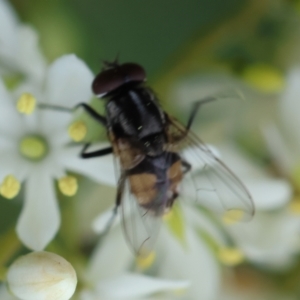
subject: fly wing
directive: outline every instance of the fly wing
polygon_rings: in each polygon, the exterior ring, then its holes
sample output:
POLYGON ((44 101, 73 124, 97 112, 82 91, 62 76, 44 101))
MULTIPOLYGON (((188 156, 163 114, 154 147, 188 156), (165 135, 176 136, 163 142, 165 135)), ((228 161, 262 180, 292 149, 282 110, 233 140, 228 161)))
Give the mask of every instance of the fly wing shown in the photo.
POLYGON ((212 149, 207 146, 191 131, 187 131, 185 127, 174 118, 167 116, 169 123, 168 131, 169 143, 168 147, 174 151, 178 151, 183 150, 182 155, 192 167, 190 175, 187 174, 186 178, 191 177, 191 183, 189 187, 185 187, 189 197, 196 196, 197 202, 205 206, 230 220, 236 221, 243 220, 250 220, 254 214, 254 206, 252 198, 246 187, 239 179, 214 153, 212 149), (193 190, 195 191, 194 195, 190 192, 193 190))
POLYGON ((167 192, 163 186, 153 186, 151 182, 151 178, 144 174, 134 176, 134 179, 128 176, 124 180, 124 188, 121 202, 122 212, 122 219, 124 234, 129 245, 136 255, 140 255, 147 256, 153 249, 162 221, 162 217, 165 211, 166 199, 167 192))
POLYGON ((136 142, 135 140, 128 137, 124 138, 124 137, 120 138, 116 137, 112 131, 113 130, 108 130, 108 136, 113 148, 113 152, 116 158, 118 159, 122 169, 128 169, 132 168, 140 163, 145 157, 145 155, 141 149, 136 144, 135 146, 136 142))
MULTIPOLYGON (((116 173, 119 178, 118 186, 117 203, 121 205, 122 217, 122 225, 127 242, 136 255, 147 255, 152 251, 162 222, 162 217, 166 209, 167 202, 168 182, 165 180, 159 181, 156 175, 157 167, 151 158, 146 158, 144 154, 137 148, 132 145, 128 139, 117 139, 110 130, 109 137, 112 143, 115 156, 115 165, 116 173)), ((164 154, 159 165, 160 172, 166 176, 167 168, 170 164, 171 155, 164 154)))

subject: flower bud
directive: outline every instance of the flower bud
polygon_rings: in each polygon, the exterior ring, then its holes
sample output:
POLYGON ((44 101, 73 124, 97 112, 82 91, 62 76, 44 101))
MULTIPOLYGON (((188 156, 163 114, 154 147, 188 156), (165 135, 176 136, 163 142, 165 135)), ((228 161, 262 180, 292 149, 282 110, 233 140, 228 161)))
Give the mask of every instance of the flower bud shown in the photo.
POLYGON ((7 278, 8 286, 13 294, 23 300, 67 300, 71 298, 75 290, 77 282, 77 279, 75 271, 71 264, 61 257, 53 253, 45 252, 35 252, 19 257, 9 268, 7 278))

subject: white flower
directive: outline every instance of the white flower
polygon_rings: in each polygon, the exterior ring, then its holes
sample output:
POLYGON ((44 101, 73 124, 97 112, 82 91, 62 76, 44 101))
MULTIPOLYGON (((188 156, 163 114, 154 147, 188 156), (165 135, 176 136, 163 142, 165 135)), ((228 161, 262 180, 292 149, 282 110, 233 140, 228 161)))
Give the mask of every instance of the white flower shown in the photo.
MULTIPOLYGON (((159 278, 164 278, 170 280, 186 280, 190 284, 185 288, 177 288, 177 292, 170 299, 176 299, 176 296, 191 299, 215 299, 219 291, 221 279, 221 274, 218 262, 213 252, 199 235, 199 232, 202 231, 218 235, 219 233, 210 221, 203 214, 203 218, 197 214, 201 224, 194 221, 193 214, 187 207, 187 203, 183 203, 183 208, 182 215, 178 216, 178 207, 173 207, 173 212, 176 208, 176 213, 173 220, 180 223, 179 227, 183 230, 183 236, 170 231, 169 226, 163 225, 160 232, 153 251, 145 261, 135 258, 130 251, 124 240, 119 220, 114 223, 114 227, 110 230, 105 239, 105 243, 101 243, 99 247, 95 251, 94 256, 90 265, 89 278, 94 279, 96 278, 101 279, 101 270, 106 269, 105 276, 111 277, 134 264, 138 270, 145 271, 149 268, 151 273, 159 278), (115 255, 114 248, 123 254, 114 259, 114 263, 112 266, 111 261, 115 255)), ((103 230, 111 212, 107 211, 97 218, 94 223, 94 227, 99 233, 103 230)))
POLYGON ((178 241, 175 236, 168 232, 163 228, 158 244, 157 255, 157 267, 156 274, 164 278, 179 279, 187 279, 190 283, 190 287, 181 293, 189 299, 217 299, 220 291, 221 281, 221 270, 217 260, 212 250, 199 235, 199 232, 205 229, 195 227, 188 223, 189 214, 187 213, 183 216, 186 217, 186 228, 185 232, 186 236, 186 247, 183 247, 178 241))
MULTIPOLYGON (((297 237, 299 225, 299 218, 290 212, 287 205, 293 196, 291 184, 286 180, 274 177, 269 174, 255 163, 241 154, 235 147, 219 146, 222 159, 234 172, 248 189, 254 201, 256 211, 253 220, 249 222, 225 225, 225 237, 228 233, 226 244, 216 232, 211 232, 220 246, 229 247, 236 247, 240 252, 240 259, 243 255, 250 261, 270 267, 289 267, 294 260, 295 254, 300 250, 297 241, 297 237)), ((286 130, 284 136, 280 136, 279 132, 273 127, 265 130, 270 146, 270 150, 274 155, 282 170, 289 175, 295 168, 296 160, 299 164, 300 135, 297 129, 300 125, 298 116, 300 91, 300 68, 292 72, 288 78, 288 84, 286 92, 282 95, 280 114, 286 130), (290 139, 284 139, 287 135, 290 139), (295 145, 292 149, 289 145, 295 145), (297 142, 298 146, 294 147, 297 142)), ((233 79, 222 77, 199 77, 194 76, 183 81, 174 88, 174 99, 178 99, 178 106, 185 112, 186 103, 191 103, 208 95, 220 98, 227 95, 233 97, 237 88, 245 93, 246 99, 253 98, 253 103, 264 96, 256 94, 233 79)), ((206 104, 204 108, 206 119, 201 123, 203 128, 207 119, 210 124, 207 133, 214 133, 213 140, 224 139, 224 129, 232 128, 236 131, 237 118, 235 109, 237 105, 232 102, 222 99, 213 104, 206 104), (234 111, 234 116, 228 117, 234 111)), ((256 106, 249 104, 247 114, 253 116, 257 120, 265 119, 264 109, 258 111, 256 106)), ((212 202, 207 203, 208 197, 203 196, 200 203, 206 206, 214 206, 212 202)), ((195 216, 194 220, 201 219, 195 216)), ((242 113, 243 118, 247 113, 242 113)), ((198 119, 201 120, 201 112, 198 119)))
POLYGON ((300 124, 299 119, 298 111, 299 107, 300 83, 300 66, 291 70, 288 75, 286 81, 286 89, 282 94, 279 103, 279 113, 282 124, 288 139, 288 146, 290 143, 300 149, 300 135, 298 129, 300 124))
MULTIPOLYGON (((67 133, 67 128, 72 118, 72 114, 54 111, 38 110, 33 114, 29 116, 20 115, 16 110, 13 103, 14 97, 5 90, 4 85, 0 82, 0 149, 1 153, 0 160, 0 179, 2 183, 0 191, 2 195, 12 198, 19 190, 18 182, 25 181, 25 200, 22 211, 17 224, 17 233, 24 244, 32 250, 42 250, 54 237, 59 227, 60 221, 59 210, 55 193, 54 179, 60 179, 60 188, 65 190, 65 195, 76 192, 77 184, 74 178, 66 177, 66 170, 79 172, 95 180, 107 182, 101 158, 87 161, 80 158, 79 154, 82 146, 67 146, 71 141, 67 133)), ((57 60, 49 67, 42 86, 38 89, 30 85, 26 84, 18 89, 18 96, 24 92, 30 92, 38 101, 72 107, 81 102, 89 100, 91 96, 90 85, 94 76, 83 62, 73 55, 67 55, 57 60)))
POLYGON ((160 293, 168 294, 169 291, 174 293, 178 290, 185 289, 189 284, 185 281, 160 279, 156 277, 152 277, 139 274, 132 274, 128 273, 111 278, 107 279, 100 280, 97 284, 93 289, 87 289, 81 292, 80 297, 81 300, 95 300, 99 299, 108 300, 116 300, 125 299, 129 300, 138 299, 148 299, 149 296, 154 295, 160 293))
POLYGON ((37 33, 30 27, 20 23, 13 9, 6 0, 0 0, 0 74, 4 75, 17 74, 24 75, 27 80, 40 83, 43 79, 46 66, 45 60, 39 49, 37 33))
POLYGON ((19 257, 9 268, 7 275, 8 286, 11 292, 19 298, 23 300, 45 300, 49 299, 56 300, 66 300, 70 299, 76 289, 77 281, 76 272, 70 263, 63 258, 56 254, 48 252, 33 252, 26 255, 19 257))
POLYGON ((293 176, 296 174, 292 174, 299 169, 300 156, 299 154, 300 146, 299 121, 299 117, 298 113, 300 108, 299 102, 300 92, 300 66, 291 70, 287 76, 286 87, 280 98, 278 112, 281 121, 276 124, 274 123, 264 127, 263 130, 269 150, 275 160, 275 162, 284 174, 284 175, 293 176))
POLYGON ((128 299, 145 299, 152 295, 159 294, 167 295, 170 294, 175 296, 175 293, 188 288, 189 284, 188 280, 173 280, 143 275, 130 272, 134 257, 126 244, 122 235, 122 230, 120 226, 115 226, 109 233, 105 239, 105 243, 100 243, 90 259, 88 268, 86 272, 86 285, 90 288, 85 288, 81 295, 81 300, 93 300, 102 299, 107 300, 128 299))
POLYGON ((243 252, 246 258, 252 262, 271 268, 284 268, 289 267, 295 258, 295 254, 299 252, 300 246, 297 240, 300 222, 300 218, 292 214, 287 208, 287 204, 290 200, 292 196, 292 189, 288 182, 283 179, 273 178, 244 156, 238 150, 231 146, 227 147, 222 146, 220 151, 223 155, 224 160, 239 177, 249 190, 254 200, 256 212, 253 218, 250 222, 242 222, 225 225, 228 232, 235 245, 243 252))

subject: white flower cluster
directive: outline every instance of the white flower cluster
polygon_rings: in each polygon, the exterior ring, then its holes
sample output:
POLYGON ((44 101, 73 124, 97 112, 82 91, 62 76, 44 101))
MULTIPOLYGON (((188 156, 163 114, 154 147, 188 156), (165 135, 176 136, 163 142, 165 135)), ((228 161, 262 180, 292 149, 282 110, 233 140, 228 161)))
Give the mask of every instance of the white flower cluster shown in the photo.
MULTIPOLYGON (((39 48, 37 34, 32 28, 21 23, 6 0, 0 0, 0 185, 0 193, 3 198, 14 199, 22 188, 24 201, 16 228, 18 237, 24 246, 34 251, 15 260, 10 266, 6 275, 9 291, 4 285, 0 286, 0 299, 47 300, 69 300, 74 293, 79 300, 114 299, 154 299, 162 294, 165 299, 195 299, 214 300, 219 298, 222 282, 222 269, 220 262, 230 267, 246 261, 266 267, 286 268, 292 264, 295 254, 299 253, 300 246, 296 239, 300 226, 300 218, 285 207, 292 196, 292 188, 286 180, 275 178, 254 164, 232 145, 222 144, 218 147, 222 158, 245 183, 253 197, 257 211, 253 221, 246 224, 237 224, 224 220, 224 225, 200 207, 192 197, 181 207, 175 205, 174 210, 167 218, 157 242, 156 252, 143 259, 133 257, 124 241, 120 222, 115 222, 108 236, 94 250, 85 268, 78 268, 78 277, 71 264, 56 254, 43 251, 54 238, 60 228, 60 213, 56 190, 56 181, 59 191, 67 196, 76 195, 78 188, 77 178, 66 172, 75 172, 103 184, 115 186, 114 164, 111 156, 86 161, 78 157, 82 147, 71 142, 83 140, 87 129, 83 122, 72 123, 73 114, 39 109, 40 104, 63 106, 72 109, 79 103, 91 101, 92 95, 90 86, 94 76, 85 63, 73 54, 63 56, 48 65, 39 48), (81 280, 80 290, 76 291, 77 277, 81 280)), ((298 114, 292 121, 290 111, 297 112, 295 100, 299 90, 293 85, 286 97, 289 101, 282 100, 283 110, 289 110, 287 114, 292 130, 298 122, 298 114)), ((282 165, 287 166, 283 153, 274 150, 283 148, 282 144, 278 145, 278 132, 274 129, 264 131, 274 156, 280 156, 282 165)), ((100 215, 93 223, 95 232, 102 233, 111 214, 110 210, 100 215)), ((202 177, 203 167, 193 165, 193 171, 202 177)), ((296 71, 292 81, 299 81, 299 75, 296 71)), ((190 85, 184 94, 191 92, 190 85)), ((193 95, 202 93, 194 90, 193 95)))
MULTIPOLYGON (((75 177, 67 175, 66 171, 72 171, 86 176, 98 182, 111 185, 115 184, 114 169, 112 158, 87 161, 80 159, 79 154, 82 147, 71 145, 72 140, 82 140, 86 131, 84 124, 72 124, 72 114, 35 109, 40 103, 65 106, 71 109, 78 103, 89 101, 92 97, 91 86, 93 75, 84 62, 72 54, 59 58, 50 65, 47 64, 38 46, 38 39, 36 33, 31 27, 21 24, 7 0, 0 0, 0 103, 1 107, 0 114, 0 193, 4 198, 12 199, 19 194, 22 182, 24 185, 24 204, 17 223, 17 234, 23 244, 34 252, 19 258, 11 265, 7 274, 7 280, 11 295, 4 286, 0 287, 0 299, 15 299, 14 295, 21 299, 40 299, 67 300, 73 295, 77 283, 76 274, 72 266, 60 256, 47 252, 41 252, 55 236, 60 226, 60 216, 54 180, 57 180, 60 191, 67 196, 72 196, 76 193, 78 185, 75 177)), ((124 274, 125 268, 122 273, 108 279, 94 278, 93 292, 86 289, 81 292, 81 299, 98 299, 99 295, 108 299, 142 297, 165 291, 185 289, 188 285, 187 281, 162 279, 136 274, 124 274)), ((106 270, 102 268, 102 273, 105 274, 106 270)), ((114 257, 109 263, 114 263, 114 257)))

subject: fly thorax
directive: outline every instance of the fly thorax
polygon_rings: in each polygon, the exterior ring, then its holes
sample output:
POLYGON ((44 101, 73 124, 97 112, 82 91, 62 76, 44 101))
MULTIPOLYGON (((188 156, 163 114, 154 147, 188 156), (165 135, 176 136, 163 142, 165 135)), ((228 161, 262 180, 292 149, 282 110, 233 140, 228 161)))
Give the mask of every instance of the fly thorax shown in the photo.
POLYGON ((165 139, 163 134, 159 133, 155 133, 155 134, 150 135, 141 139, 141 143, 144 150, 147 155, 153 156, 157 156, 163 153, 164 149, 165 139))

